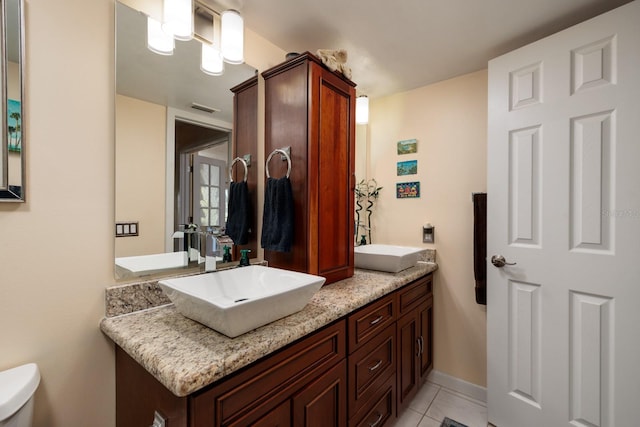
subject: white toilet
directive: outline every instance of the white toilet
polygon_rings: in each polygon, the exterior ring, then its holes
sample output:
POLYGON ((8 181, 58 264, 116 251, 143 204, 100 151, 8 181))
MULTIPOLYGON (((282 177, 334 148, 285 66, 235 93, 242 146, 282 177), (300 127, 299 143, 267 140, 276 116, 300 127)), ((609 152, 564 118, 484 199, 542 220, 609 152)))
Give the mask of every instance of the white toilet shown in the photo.
POLYGON ((40 374, 36 363, 31 363, 0 372, 0 427, 29 427, 32 425, 33 403, 33 396, 39 384, 40 378, 40 374))

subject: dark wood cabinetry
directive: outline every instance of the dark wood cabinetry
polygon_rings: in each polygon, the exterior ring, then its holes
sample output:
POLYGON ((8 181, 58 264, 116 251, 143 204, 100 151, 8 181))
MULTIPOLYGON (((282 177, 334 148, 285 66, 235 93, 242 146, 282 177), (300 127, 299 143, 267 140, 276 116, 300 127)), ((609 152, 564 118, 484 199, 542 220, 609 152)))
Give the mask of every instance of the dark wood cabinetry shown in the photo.
POLYGON ((396 363, 396 293, 392 293, 362 308, 348 316, 347 320, 348 324, 349 348, 348 365, 349 395, 348 402, 350 426, 359 425, 367 420, 378 426, 382 426, 387 420, 395 418, 395 385, 396 363), (391 405, 386 407, 385 395, 390 399, 391 405), (390 378, 393 384, 390 388, 390 378))
POLYGON ((432 283, 430 274, 379 299, 314 333, 187 397, 176 397, 118 346, 116 350, 116 418, 118 427, 131 427, 151 424, 156 411, 166 419, 168 427, 206 427, 233 426, 276 427, 297 426, 341 427, 370 426, 381 427, 392 423, 418 389, 432 367, 432 283))
MULTIPOLYGON (((300 405, 304 406, 309 403, 302 403, 314 393, 308 389, 323 376, 330 376, 332 382, 339 373, 331 368, 343 360, 346 354, 346 333, 344 321, 339 321, 282 351, 233 376, 220 384, 202 392, 195 393, 192 398, 193 420, 190 427, 231 426, 247 426, 262 420, 264 416, 273 417, 272 411, 286 401, 291 399, 294 414, 303 409, 295 409, 300 405)), ((344 378, 339 382, 342 387, 346 387, 346 382, 344 378)), ((322 395, 321 400, 328 398, 322 395)), ((317 392, 324 393, 324 389, 317 392)), ((347 374, 342 372, 343 377, 347 374)))
MULTIPOLYGON (((286 253, 265 250, 265 258, 271 266, 319 275, 327 278, 327 284, 352 276, 354 268, 353 257, 353 237, 355 137, 355 84, 342 76, 329 70, 313 55, 308 52, 262 73, 265 80, 265 159, 275 149, 291 146, 291 168, 290 179, 293 189, 295 217, 293 246, 291 251, 286 253)), ((280 156, 275 156, 268 165, 271 177, 283 177, 286 173, 287 167, 286 162, 279 161, 280 156)))
MULTIPOLYGON (((247 177, 247 182, 253 214, 251 218, 251 224, 248 244, 239 246, 233 245, 233 259, 237 260, 240 256, 239 249, 250 249, 252 257, 257 256, 258 242, 257 226, 258 190, 257 186, 258 180, 257 168, 254 163, 257 162, 258 148, 257 114, 258 110, 258 77, 257 75, 230 89, 234 93, 233 110, 233 131, 232 158, 240 157, 242 158, 246 155, 250 155, 250 161, 254 164, 248 168, 247 177)), ((244 167, 237 162, 232 171, 233 182, 241 182, 244 178, 244 167)))
POLYGON ((397 324, 397 355, 398 359, 397 372, 398 414, 405 408, 407 403, 414 397, 432 368, 432 311, 433 307, 432 286, 432 279, 430 275, 409 285, 398 293, 399 317, 397 324))

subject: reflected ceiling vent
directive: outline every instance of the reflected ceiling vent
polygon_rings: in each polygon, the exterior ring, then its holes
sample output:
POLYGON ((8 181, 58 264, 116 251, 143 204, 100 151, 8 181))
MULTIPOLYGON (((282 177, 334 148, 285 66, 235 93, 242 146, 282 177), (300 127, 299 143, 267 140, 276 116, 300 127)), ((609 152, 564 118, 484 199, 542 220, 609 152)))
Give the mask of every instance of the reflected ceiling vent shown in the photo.
POLYGON ((211 107, 193 102, 191 105, 191 108, 201 111, 211 114, 218 112, 222 111, 221 110, 213 107, 211 107))

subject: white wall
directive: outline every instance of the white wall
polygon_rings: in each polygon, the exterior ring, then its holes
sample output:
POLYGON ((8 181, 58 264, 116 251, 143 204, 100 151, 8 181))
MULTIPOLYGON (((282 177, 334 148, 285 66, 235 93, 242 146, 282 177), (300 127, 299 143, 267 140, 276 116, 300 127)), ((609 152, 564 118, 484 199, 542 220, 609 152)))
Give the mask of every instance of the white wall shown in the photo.
POLYGON ((26 130, 27 202, 23 204, 0 204, 0 272, 0 335, 2 342, 0 353, 0 370, 30 362, 39 363, 43 379, 36 394, 35 426, 114 426, 114 368, 113 345, 97 328, 104 311, 104 288, 113 281, 113 108, 114 79, 113 46, 113 4, 111 0, 75 1, 26 0, 26 88, 24 125, 26 130))
MULTIPOLYGON (((115 380, 113 343, 100 332, 99 323, 104 314, 104 288, 113 285, 114 226, 114 0, 26 0, 26 89, 25 110, 27 181, 27 202, 23 204, 0 203, 0 338, 0 371, 31 361, 38 363, 43 378, 36 394, 34 427, 111 427, 115 425, 115 380)), ((262 69, 279 62, 285 57, 283 51, 251 32, 246 31, 247 62, 262 69)))
POLYGON ((166 127, 167 109, 163 106, 120 95, 116 95, 116 102, 116 173, 116 213, 115 220, 119 222, 139 221, 139 236, 117 238, 115 244, 115 253, 118 257, 164 253, 165 208, 166 140, 166 127))
POLYGON ((367 132, 369 164, 369 178, 375 178, 383 188, 373 215, 373 242, 436 248, 439 268, 435 275, 434 305, 435 325, 435 369, 478 385, 486 385, 486 310, 475 303, 472 249, 473 217, 471 193, 475 191, 486 191, 486 131, 487 109, 487 74, 485 70, 402 93, 371 100, 370 124, 367 132), (417 199, 396 199, 395 183, 419 180, 421 187, 421 197, 417 199), (418 175, 396 176, 396 162, 407 160, 418 160, 418 175), (414 138, 418 140, 417 154, 397 155, 397 141, 414 138), (435 226, 435 245, 422 244, 421 227, 427 220, 435 226))

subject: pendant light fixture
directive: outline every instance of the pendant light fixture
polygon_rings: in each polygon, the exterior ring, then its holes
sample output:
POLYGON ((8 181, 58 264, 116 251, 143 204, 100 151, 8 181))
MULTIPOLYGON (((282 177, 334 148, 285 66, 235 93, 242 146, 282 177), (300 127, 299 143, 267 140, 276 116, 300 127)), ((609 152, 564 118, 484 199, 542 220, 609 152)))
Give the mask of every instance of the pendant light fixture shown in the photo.
POLYGON ((212 45, 202 43, 201 58, 201 70, 205 73, 214 76, 221 76, 224 72, 224 62, 219 49, 212 45))
POLYGON ((200 0, 164 0, 162 24, 150 17, 147 18, 147 46, 152 52, 163 55, 171 55, 175 47, 175 39, 188 41, 193 38, 201 42, 201 69, 204 73, 218 77, 224 73, 224 62, 232 64, 244 64, 244 27, 243 18, 237 10, 230 9, 220 13, 215 11, 200 0))
POLYGON ((175 39, 184 41, 189 40, 193 37, 193 0, 164 0, 163 11, 163 23, 162 27, 165 32, 172 34, 175 39))
POLYGON ((224 61, 233 64, 242 64, 244 61, 244 28, 243 19, 239 12, 232 9, 224 11, 221 15, 222 26, 221 43, 221 51, 224 61))
POLYGON ((361 95, 356 98, 356 124, 367 124, 369 119, 369 100, 367 95, 361 95))
POLYGON ((174 50, 175 42, 173 36, 163 31, 161 23, 151 17, 147 17, 147 45, 148 49, 155 53, 162 55, 172 55, 174 50))

